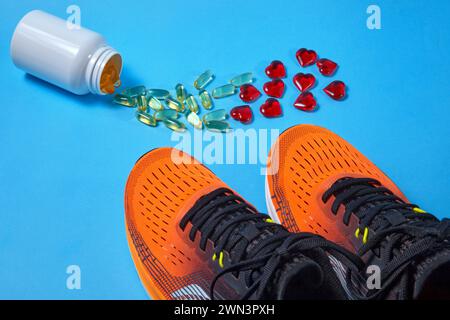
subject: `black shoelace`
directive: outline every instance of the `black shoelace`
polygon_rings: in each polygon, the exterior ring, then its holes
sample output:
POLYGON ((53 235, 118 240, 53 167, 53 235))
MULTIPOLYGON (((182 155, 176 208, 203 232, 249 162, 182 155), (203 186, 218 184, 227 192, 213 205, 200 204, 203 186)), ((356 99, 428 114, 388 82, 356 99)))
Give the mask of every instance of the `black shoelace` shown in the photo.
POLYGON ((240 272, 246 272, 244 279, 248 291, 241 297, 243 301, 253 296, 256 300, 264 297, 265 291, 275 273, 283 262, 293 254, 297 254, 317 248, 325 249, 335 256, 349 261, 360 268, 362 264, 359 259, 348 251, 316 235, 308 233, 294 234, 289 232, 282 226, 271 222, 268 216, 260 214, 241 198, 228 189, 220 188, 199 199, 193 207, 183 218, 179 224, 183 231, 191 221, 192 227, 189 234, 190 239, 194 241, 197 232, 202 232, 199 245, 203 251, 206 247, 209 239, 213 244, 214 258, 223 255, 223 251, 227 251, 227 267, 220 261, 223 270, 214 277, 210 287, 210 296, 214 301, 214 289, 219 279, 226 274, 232 273, 237 276, 240 272))
POLYGON ((379 295, 395 281, 400 278, 401 291, 406 293, 410 282, 409 276, 406 270, 414 263, 414 259, 424 255, 437 248, 450 238, 450 221, 446 219, 440 221, 432 215, 421 210, 416 205, 406 203, 386 188, 377 180, 368 178, 344 178, 335 182, 323 195, 322 199, 325 204, 334 194, 335 199, 332 205, 332 212, 336 215, 342 204, 346 207, 343 216, 343 223, 348 225, 352 214, 356 215, 360 220, 359 230, 366 230, 370 227, 374 231, 372 235, 367 233, 359 252, 360 257, 370 250, 380 253, 381 263, 381 280, 384 288, 374 293, 373 297, 379 295), (406 248, 402 248, 402 244, 406 241, 410 242, 406 248))

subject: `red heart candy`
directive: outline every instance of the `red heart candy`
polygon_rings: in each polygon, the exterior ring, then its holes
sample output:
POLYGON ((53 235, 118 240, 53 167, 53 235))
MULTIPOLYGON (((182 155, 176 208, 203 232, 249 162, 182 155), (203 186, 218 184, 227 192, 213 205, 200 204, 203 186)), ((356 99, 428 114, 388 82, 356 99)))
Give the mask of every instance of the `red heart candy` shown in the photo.
POLYGON ((281 105, 280 105, 279 101, 273 98, 268 98, 265 103, 261 105, 260 110, 260 111, 265 117, 270 118, 279 117, 282 113, 281 105))
POLYGON ((332 81, 328 86, 323 89, 324 92, 333 99, 336 100, 341 100, 345 97, 346 93, 346 87, 344 82, 340 81, 332 81))
POLYGON ((250 84, 246 84, 240 87, 240 95, 239 95, 242 101, 247 102, 247 103, 252 102, 258 99, 261 95, 261 93, 257 88, 250 84))
POLYGON ((301 91, 306 91, 314 86, 316 80, 314 76, 315 75, 309 74, 299 73, 294 76, 293 81, 296 87, 301 91))
POLYGON ((303 111, 312 111, 316 108, 317 104, 317 103, 312 93, 308 92, 303 92, 305 93, 300 94, 298 98, 296 100, 294 104, 295 107, 303 111))
POLYGON ((265 70, 266 75, 270 78, 283 78, 286 76, 286 72, 284 64, 280 61, 279 60, 275 60, 271 62, 271 63, 265 70))
POLYGON ((324 75, 325 76, 330 76, 334 74, 338 66, 337 63, 334 62, 328 59, 321 59, 317 61, 316 65, 318 66, 320 73, 324 75))
POLYGON ((265 93, 269 96, 273 97, 280 98, 284 95, 285 85, 283 81, 279 79, 275 79, 273 80, 268 82, 264 84, 263 89, 265 93))
POLYGON ((317 59, 317 54, 315 51, 302 48, 303 49, 299 49, 296 54, 297 60, 299 61, 300 65, 304 67, 309 66, 315 63, 317 59))
POLYGON ((249 105, 246 105, 242 106, 234 107, 230 112, 230 116, 234 119, 241 122, 242 123, 247 124, 252 122, 253 116, 252 110, 249 105))

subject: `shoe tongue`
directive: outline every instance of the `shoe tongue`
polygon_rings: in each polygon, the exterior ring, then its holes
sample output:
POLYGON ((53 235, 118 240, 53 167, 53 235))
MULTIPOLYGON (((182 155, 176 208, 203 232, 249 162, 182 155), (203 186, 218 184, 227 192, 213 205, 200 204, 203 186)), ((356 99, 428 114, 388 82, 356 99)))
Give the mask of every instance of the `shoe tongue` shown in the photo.
POLYGON ((414 299, 450 299, 450 249, 444 249, 424 259, 416 268, 414 288, 413 295, 414 299))
MULTIPOLYGON (((283 259, 268 285, 267 291, 267 299, 276 300, 312 299, 314 296, 312 293, 322 286, 324 279, 322 268, 318 263, 300 253, 294 252, 283 259)), ((247 247, 247 253, 249 254, 258 246, 260 242, 269 237, 272 237, 288 231, 278 229, 276 232, 266 228, 262 231, 256 232, 256 227, 253 232, 248 230, 253 230, 253 223, 244 223, 239 230, 247 229, 243 233, 249 235, 252 240, 247 247), (257 234, 256 237, 251 236, 257 234)), ((256 281, 258 277, 261 277, 265 267, 259 268, 261 269, 249 271, 256 281)), ((270 247, 259 253, 263 255, 276 249, 276 247, 270 247)))
POLYGON ((319 264, 308 258, 300 254, 293 257, 284 263, 280 269, 276 274, 272 283, 273 287, 274 298, 278 300, 287 300, 312 299, 311 292, 315 292, 321 287, 324 280, 324 275, 322 269, 319 264))
MULTIPOLYGON (((312 259, 307 257, 300 253, 294 253, 283 260, 278 269, 269 283, 266 295, 268 299, 275 299, 292 300, 322 298, 325 296, 320 290, 327 278, 321 266, 312 259)), ((237 249, 243 243, 246 248, 246 255, 253 257, 252 251, 263 241, 268 238, 281 235, 284 233, 289 234, 287 230, 275 224, 269 224, 262 228, 257 228, 255 222, 250 221, 241 223, 235 227, 229 239, 229 244, 234 244, 234 248, 230 252, 230 258, 234 257, 237 249)), ((249 214, 245 211, 236 211, 223 218, 218 227, 226 223, 231 219, 243 214, 249 214)), ((262 275, 264 267, 260 269, 248 271, 252 276, 257 278, 262 275)), ((263 255, 276 249, 277 244, 275 243, 258 253, 263 255)), ((328 258, 322 250, 321 252, 315 254, 328 261, 328 258)))

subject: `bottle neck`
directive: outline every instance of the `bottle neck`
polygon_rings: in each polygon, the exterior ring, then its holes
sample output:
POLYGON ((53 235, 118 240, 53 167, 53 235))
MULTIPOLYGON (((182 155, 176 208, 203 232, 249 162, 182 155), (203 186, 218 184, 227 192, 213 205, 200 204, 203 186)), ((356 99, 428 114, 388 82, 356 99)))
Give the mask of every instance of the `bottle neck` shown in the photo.
POLYGON ((122 70, 122 65, 120 55, 116 50, 108 46, 102 46, 92 55, 89 61, 86 69, 85 78, 87 86, 90 92, 94 94, 101 95, 106 95, 106 93, 101 90, 100 84, 102 75, 106 65, 113 57, 117 56, 119 57, 120 65, 118 69, 120 74, 122 70))

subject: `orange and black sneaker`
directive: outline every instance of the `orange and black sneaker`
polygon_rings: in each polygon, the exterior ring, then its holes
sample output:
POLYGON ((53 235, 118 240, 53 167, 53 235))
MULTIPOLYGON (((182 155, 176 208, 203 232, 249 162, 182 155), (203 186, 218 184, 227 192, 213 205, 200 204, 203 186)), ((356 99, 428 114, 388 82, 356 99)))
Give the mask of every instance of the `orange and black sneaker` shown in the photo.
POLYGON ((132 257, 143 285, 153 299, 176 300, 239 299, 346 299, 351 290, 346 285, 346 274, 357 274, 363 266, 361 261, 357 256, 317 235, 306 233, 292 234, 280 225, 273 223, 268 216, 261 214, 204 166, 192 157, 176 149, 163 148, 153 150, 139 159, 129 176, 125 193, 125 208, 127 235, 132 257))
POLYGON ((273 175, 267 175, 266 184, 266 199, 269 213, 271 217, 292 232, 304 231, 318 234, 358 254, 367 265, 379 266, 380 276, 380 286, 370 287, 365 286, 364 297, 391 299, 450 298, 450 222, 446 219, 440 221, 432 215, 409 202, 399 189, 385 174, 349 143, 326 129, 310 125, 300 125, 289 129, 280 135, 269 156, 268 171, 273 175))

